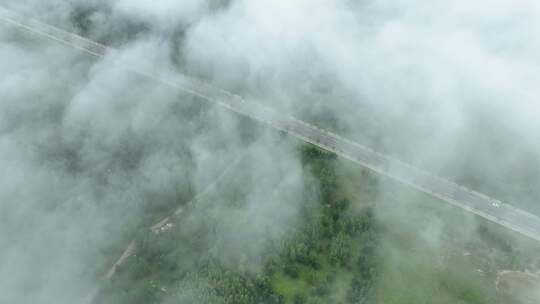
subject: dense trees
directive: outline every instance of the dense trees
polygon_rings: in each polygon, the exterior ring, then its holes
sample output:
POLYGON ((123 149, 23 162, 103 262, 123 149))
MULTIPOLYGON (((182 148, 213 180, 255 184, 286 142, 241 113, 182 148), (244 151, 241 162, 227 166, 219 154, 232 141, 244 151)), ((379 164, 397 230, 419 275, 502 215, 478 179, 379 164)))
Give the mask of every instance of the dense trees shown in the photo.
POLYGON ((210 241, 216 226, 207 218, 196 218, 191 231, 172 230, 158 235, 147 231, 139 233, 138 242, 139 253, 125 265, 109 290, 109 296, 119 303, 156 303, 164 299, 173 299, 172 303, 327 303, 363 303, 374 296, 372 289, 377 277, 377 242, 378 228, 369 205, 364 205, 360 208, 353 208, 353 204, 362 204, 343 193, 335 155, 307 145, 300 151, 307 177, 306 183, 318 183, 318 188, 306 187, 316 192, 306 195, 306 200, 302 208, 300 225, 288 236, 270 244, 263 257, 263 268, 259 271, 241 270, 226 263, 219 257, 219 251, 211 247, 218 242, 210 241))

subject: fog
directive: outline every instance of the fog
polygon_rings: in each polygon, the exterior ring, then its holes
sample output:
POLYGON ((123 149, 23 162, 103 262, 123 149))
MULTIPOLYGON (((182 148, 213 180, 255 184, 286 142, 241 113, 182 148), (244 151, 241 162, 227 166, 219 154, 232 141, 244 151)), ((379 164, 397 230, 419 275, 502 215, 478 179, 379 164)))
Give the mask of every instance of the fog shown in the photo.
MULTIPOLYGON (((245 219, 222 228, 225 234, 245 225, 245 233, 223 249, 232 256, 245 240, 262 238, 260 251, 266 242, 261 229, 251 229, 258 224, 273 230, 271 235, 278 238, 294 227, 302 189, 300 161, 294 147, 280 146, 271 130, 254 130, 255 139, 246 141, 240 131, 243 122, 235 115, 127 71, 125 67, 148 67, 160 71, 179 71, 207 81, 288 114, 292 114, 540 215, 540 178, 540 105, 537 99, 540 94, 540 3, 531 0, 455 1, 386 1, 258 0, 116 1, 4 0, 2 6, 121 49, 119 53, 98 60, 64 46, 0 24, 0 224, 0 303, 76 303, 98 284, 97 265, 114 252, 110 248, 126 240, 129 229, 143 222, 145 210, 164 207, 186 200, 206 186, 244 152, 252 183, 243 184, 248 202, 238 215, 216 207, 225 216, 245 219), (286 189, 271 199, 277 184, 286 189)), ((437 239, 437 231, 425 237, 437 239)))
POLYGON ((490 1, 472 5, 465 0, 447 4, 441 1, 360 1, 356 3, 352 1, 268 1, 246 2, 234 2, 227 12, 201 21, 188 32, 186 46, 188 68, 204 72, 226 87, 243 87, 251 94, 260 95, 275 107, 303 116, 333 113, 339 126, 347 136, 457 180, 516 204, 538 210, 536 204, 539 194, 533 185, 538 183, 540 142, 535 133, 539 129, 538 83, 539 45, 537 35, 539 7, 535 2, 490 1), (520 189, 515 183, 517 179, 533 181, 530 189, 520 189))

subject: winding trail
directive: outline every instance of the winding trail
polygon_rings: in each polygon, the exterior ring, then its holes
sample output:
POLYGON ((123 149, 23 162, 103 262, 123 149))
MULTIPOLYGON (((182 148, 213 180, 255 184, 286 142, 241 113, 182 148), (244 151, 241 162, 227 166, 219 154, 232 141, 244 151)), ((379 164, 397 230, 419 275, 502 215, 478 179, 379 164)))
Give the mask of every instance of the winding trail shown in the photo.
MULTIPOLYGON (((540 218, 526 211, 519 209, 483 194, 427 172, 389 156, 385 155, 335 134, 290 116, 281 114, 263 105, 253 102, 246 102, 242 97, 179 73, 159 73, 154 71, 125 68, 129 70, 162 84, 168 85, 181 91, 215 103, 234 112, 264 123, 275 129, 283 131, 306 142, 335 153, 373 171, 398 181, 486 219, 538 241, 540 241, 540 218)), ((116 53, 116 50, 85 38, 13 12, 0 7, 0 21, 12 26, 61 43, 97 57, 104 57, 116 53)))
MULTIPOLYGON (((213 192, 219 183, 227 177, 232 170, 244 159, 245 153, 243 153, 234 159, 232 163, 227 166, 223 172, 208 185, 204 189, 204 190, 198 193, 188 202, 183 206, 177 208, 167 216, 161 219, 149 228, 153 233, 158 234, 173 226, 176 220, 183 212, 186 207, 192 206, 199 200, 205 196, 213 192)), ((116 272, 117 268, 121 266, 127 259, 136 253, 137 247, 136 241, 132 240, 128 245, 119 258, 106 273, 105 277, 108 281, 113 277, 116 272)))
MULTIPOLYGON (((234 159, 232 163, 229 164, 221 174, 183 206, 177 208, 167 216, 161 219, 149 228, 153 233, 158 234, 168 229, 173 227, 175 222, 183 212, 186 207, 188 208, 196 204, 197 201, 214 191, 219 183, 225 179, 230 173, 245 157, 245 153, 242 153, 234 159)), ((110 281, 114 276, 118 268, 132 256, 137 253, 137 243, 135 239, 131 241, 116 262, 109 268, 104 277, 105 281, 110 281)), ((100 292, 100 288, 94 288, 83 300, 82 304, 93 304, 98 297, 100 292)))

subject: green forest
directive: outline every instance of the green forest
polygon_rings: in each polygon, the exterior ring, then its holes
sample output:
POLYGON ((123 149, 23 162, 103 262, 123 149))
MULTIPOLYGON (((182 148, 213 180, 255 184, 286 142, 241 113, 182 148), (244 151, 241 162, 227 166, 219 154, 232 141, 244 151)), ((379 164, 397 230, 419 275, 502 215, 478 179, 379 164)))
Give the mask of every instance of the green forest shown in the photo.
POLYGON ((265 240, 249 240, 240 242, 242 248, 229 248, 239 244, 226 238, 218 232, 225 227, 237 228, 234 217, 222 215, 223 209, 232 210, 243 207, 241 190, 231 185, 230 179, 220 183, 209 195, 184 205, 186 211, 176 218, 177 224, 167 231, 157 234, 144 227, 136 231, 137 252, 124 263, 110 281, 104 281, 98 301, 104 303, 363 303, 415 304, 424 303, 515 303, 511 296, 497 292, 495 284, 497 274, 500 269, 524 269, 534 256, 527 257, 528 245, 510 243, 505 233, 483 222, 474 229, 478 237, 466 239, 470 230, 460 223, 467 215, 448 206, 443 206, 430 198, 397 185, 386 186, 402 204, 406 201, 414 201, 411 214, 405 215, 399 212, 396 199, 378 194, 383 183, 388 183, 367 170, 341 160, 335 155, 308 145, 299 145, 298 152, 303 164, 305 189, 297 223, 285 236, 275 237, 269 233, 265 240), (422 237, 425 219, 443 216, 447 222, 438 238, 437 244, 430 243, 429 237, 422 237), (225 204, 215 208, 214 200, 220 200, 225 204))

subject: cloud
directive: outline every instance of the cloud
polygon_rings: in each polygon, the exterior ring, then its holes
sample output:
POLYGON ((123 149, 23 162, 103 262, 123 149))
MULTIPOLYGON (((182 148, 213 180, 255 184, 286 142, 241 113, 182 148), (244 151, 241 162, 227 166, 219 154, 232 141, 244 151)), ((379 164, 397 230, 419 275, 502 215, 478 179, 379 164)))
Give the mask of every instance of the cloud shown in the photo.
MULTIPOLYGON (((89 37, 120 47, 120 53, 101 60, 91 59, 63 46, 1 26, 0 35, 0 207, 0 279, 0 302, 35 303, 74 303, 97 279, 92 271, 110 252, 111 244, 119 243, 129 227, 140 219, 148 206, 164 206, 201 189, 248 147, 256 156, 247 170, 253 174, 244 208, 237 213, 249 227, 262 222, 268 225, 281 217, 285 223, 273 235, 281 235, 295 223, 300 186, 299 159, 286 147, 275 147, 271 135, 247 144, 240 134, 238 117, 122 69, 127 66, 169 73, 179 69, 246 96, 252 101, 266 103, 286 113, 313 120, 333 117, 337 132, 511 202, 538 211, 539 190, 533 186, 540 182, 539 99, 540 62, 539 7, 536 1, 452 1, 307 1, 235 0, 214 11, 215 2, 198 0, 178 1, 66 1, 8 0, 2 5, 70 30, 86 32, 79 19, 85 19, 89 37), (271 190, 280 181, 289 192, 274 197, 271 190)), ((264 232, 246 229, 245 239, 261 237, 264 232)), ((240 224, 231 223, 223 232, 237 231, 240 224)))
MULTIPOLYGON (((250 226, 263 219, 281 220, 279 235, 283 234, 289 221, 294 221, 294 211, 300 202, 294 194, 301 190, 293 187, 291 196, 273 194, 277 198, 256 206, 258 196, 272 194, 276 183, 296 186, 302 180, 298 173, 299 160, 292 149, 285 149, 278 155, 270 149, 271 137, 264 137, 255 143, 242 137, 236 115, 125 69, 141 69, 168 75, 174 71, 171 62, 171 42, 158 35, 133 36, 118 52, 101 59, 96 59, 57 43, 3 26, 0 30, 0 66, 0 88, 3 97, 0 101, 0 229, 0 303, 77 303, 96 287, 105 268, 116 253, 112 248, 120 246, 134 229, 142 225, 148 210, 166 210, 187 200, 210 183, 251 145, 258 155, 246 170, 255 174, 253 181, 263 175, 267 183, 255 183, 243 189, 249 198, 247 208, 238 211, 247 219, 242 225, 250 226), (272 202, 283 204, 279 209, 271 207, 272 202), (286 169, 297 169, 294 175, 286 169)), ((64 2, 15 1, 5 4, 10 8, 67 29, 81 30, 72 18, 79 9, 86 6, 97 8, 91 19, 89 33, 107 40, 115 37, 107 34, 108 29, 130 27, 123 18, 134 16, 161 29, 169 30, 193 21, 205 6, 203 2, 192 2, 190 8, 184 5, 153 7, 152 15, 136 16, 144 10, 143 3, 132 3, 135 7, 120 3, 112 8, 99 2, 64 2), (110 18, 124 14, 117 23, 110 18)), ((254 230, 262 245, 253 250, 262 250, 265 240, 262 231, 254 230)))
POLYGON ((142 21, 150 23, 161 29, 169 29, 179 25, 192 23, 202 16, 208 9, 208 0, 185 0, 181 1, 175 0, 159 0, 150 2, 142 0, 116 0, 113 5, 113 9, 121 14, 125 14, 138 19, 142 21))
POLYGON ((446 3, 439 1, 382 1, 358 2, 346 1, 256 1, 234 1, 227 11, 205 17, 189 29, 183 48, 187 69, 196 71, 226 87, 237 90, 282 110, 309 119, 308 113, 324 115, 332 112, 349 137, 460 181, 475 179, 481 190, 525 206, 533 206, 539 194, 532 190, 523 195, 504 175, 520 162, 537 164, 540 157, 540 142, 534 131, 540 129, 537 81, 539 77, 538 5, 535 1, 516 2, 501 0, 493 3, 457 1, 446 3))

